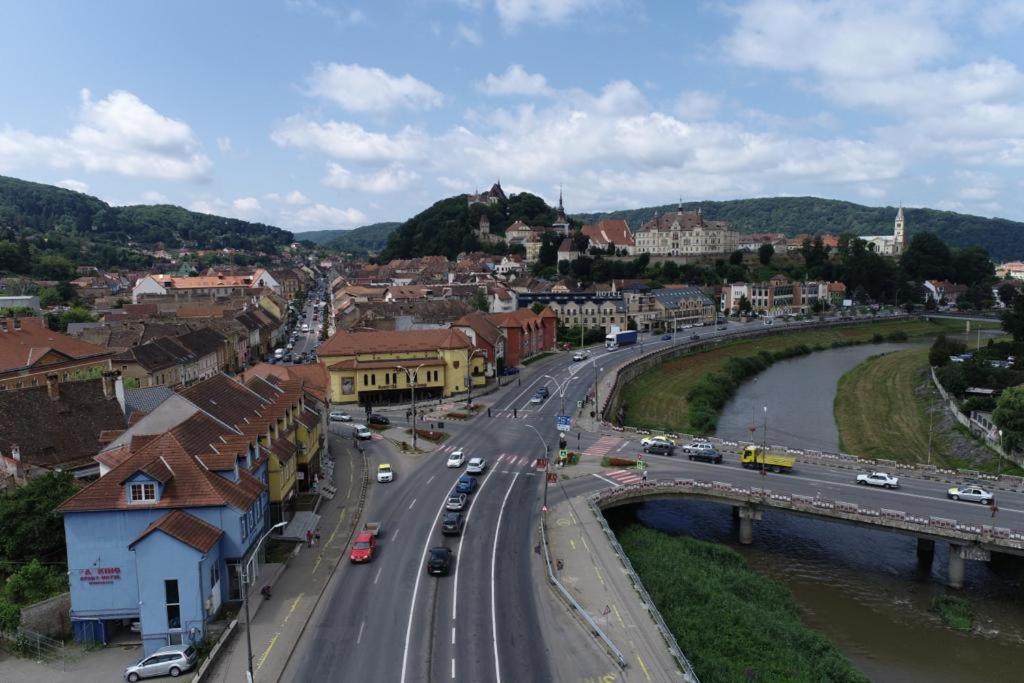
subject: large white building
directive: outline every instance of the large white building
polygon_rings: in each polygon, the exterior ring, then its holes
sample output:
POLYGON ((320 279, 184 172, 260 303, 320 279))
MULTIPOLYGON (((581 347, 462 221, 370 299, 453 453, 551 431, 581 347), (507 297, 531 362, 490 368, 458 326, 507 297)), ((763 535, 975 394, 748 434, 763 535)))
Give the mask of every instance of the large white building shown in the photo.
POLYGON ((635 253, 647 253, 653 255, 682 256, 722 255, 730 253, 737 248, 738 234, 728 222, 705 220, 700 210, 693 212, 683 212, 681 205, 676 212, 659 215, 641 226, 633 236, 635 241, 635 253))
POLYGON ((906 246, 904 215, 902 207, 899 207, 894 224, 894 233, 891 235, 883 235, 863 236, 859 238, 866 242, 869 250, 885 256, 898 257, 904 253, 906 246))

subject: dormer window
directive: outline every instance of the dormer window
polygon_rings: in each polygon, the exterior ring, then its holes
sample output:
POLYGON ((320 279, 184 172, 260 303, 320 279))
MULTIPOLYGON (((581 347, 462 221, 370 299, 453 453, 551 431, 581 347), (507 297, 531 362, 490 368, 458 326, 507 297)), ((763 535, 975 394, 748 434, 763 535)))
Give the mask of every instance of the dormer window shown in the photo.
POLYGON ((156 500, 156 485, 153 483, 132 483, 129 487, 129 502, 133 503, 150 502, 156 500))

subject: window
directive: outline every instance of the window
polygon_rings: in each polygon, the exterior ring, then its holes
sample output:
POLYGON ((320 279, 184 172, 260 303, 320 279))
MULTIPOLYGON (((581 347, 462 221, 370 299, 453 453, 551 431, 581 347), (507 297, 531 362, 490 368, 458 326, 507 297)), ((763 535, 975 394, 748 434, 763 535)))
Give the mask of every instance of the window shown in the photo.
POLYGON ((220 579, 219 572, 219 562, 215 561, 211 566, 211 588, 217 585, 220 579))
POLYGON ((156 488, 154 483, 134 483, 130 485, 130 492, 129 496, 130 502, 143 502, 156 500, 156 488))
POLYGON ((181 629, 180 610, 180 600, 177 580, 165 580, 165 599, 168 629, 181 629))
POLYGON ((454 361, 453 364, 453 368, 458 369, 460 366, 460 361, 454 361))

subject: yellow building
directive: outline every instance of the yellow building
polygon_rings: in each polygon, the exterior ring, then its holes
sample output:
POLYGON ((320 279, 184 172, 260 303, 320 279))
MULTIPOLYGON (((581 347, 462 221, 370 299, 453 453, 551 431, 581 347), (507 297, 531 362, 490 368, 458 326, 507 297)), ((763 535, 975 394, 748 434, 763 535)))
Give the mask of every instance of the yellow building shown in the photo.
POLYGON ((310 490, 312 473, 319 473, 319 467, 321 432, 321 418, 316 412, 307 407, 303 410, 298 419, 296 434, 296 444, 298 451, 296 461, 300 481, 298 482, 299 490, 303 492, 310 490))
POLYGON ((471 341, 462 331, 454 329, 399 331, 338 332, 317 349, 318 357, 330 373, 330 399, 332 403, 370 405, 410 401, 410 379, 415 383, 416 400, 445 397, 467 390, 469 380, 477 387, 485 383, 485 358, 475 350, 471 341))

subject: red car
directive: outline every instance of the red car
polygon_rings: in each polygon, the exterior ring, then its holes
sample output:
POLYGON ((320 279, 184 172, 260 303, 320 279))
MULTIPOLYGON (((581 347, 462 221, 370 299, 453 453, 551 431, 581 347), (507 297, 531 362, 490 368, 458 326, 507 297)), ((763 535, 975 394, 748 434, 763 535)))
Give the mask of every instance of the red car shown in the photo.
POLYGON ((350 554, 350 559, 352 563, 362 563, 371 561, 376 547, 376 538, 370 533, 364 532, 357 535, 352 547, 350 554))

